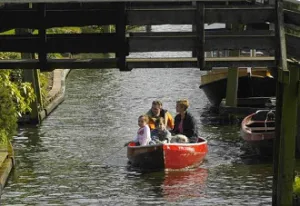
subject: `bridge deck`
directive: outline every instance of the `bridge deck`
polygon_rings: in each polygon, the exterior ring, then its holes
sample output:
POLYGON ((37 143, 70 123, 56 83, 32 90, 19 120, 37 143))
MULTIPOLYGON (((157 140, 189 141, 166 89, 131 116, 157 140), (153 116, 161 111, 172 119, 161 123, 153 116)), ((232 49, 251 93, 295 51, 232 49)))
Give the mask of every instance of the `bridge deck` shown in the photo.
MULTIPOLYGON (((129 69, 136 68, 199 68, 197 58, 188 58, 127 58, 126 61, 129 69)), ((206 58, 206 67, 210 68, 213 67, 247 67, 250 65, 253 67, 276 67, 274 57, 226 57, 222 58, 206 58)), ((49 59, 47 64, 48 68, 46 69, 61 68, 69 68, 71 69, 86 68, 88 64, 88 68, 117 68, 118 58, 104 58, 102 59, 49 59)), ((24 69, 37 69, 41 68, 41 66, 38 59, 28 60, 21 59, 17 60, 2 60, 0 65, 0 69, 13 69, 22 67, 24 69)))
MULTIPOLYGON (((127 66, 131 68, 199 67, 204 70, 213 67, 276 67, 274 57, 252 58, 247 57, 215 58, 205 58, 204 52, 219 50, 232 50, 257 49, 265 51, 271 55, 277 50, 279 38, 274 32, 269 30, 269 23, 277 24, 277 15, 275 5, 253 4, 257 0, 201 0, 194 4, 189 0, 176 1, 172 0, 158 1, 133 0, 129 1, 122 0, 10 0, 2 0, 0 25, 0 30, 17 28, 38 29, 38 35, 31 35, 29 30, 18 31, 15 35, 6 35, 0 36, 0 51, 7 52, 38 53, 39 60, 0 60, 0 68, 39 68, 47 70, 53 68, 118 68, 122 71, 126 71, 127 66), (86 26, 89 25, 115 25, 115 32, 108 33, 50 34, 46 32, 48 28, 71 26, 86 26), (193 25, 193 31, 187 32, 136 32, 128 34, 125 29, 127 25, 132 26, 159 25, 162 24, 188 24, 193 25), (130 53, 139 52, 155 52, 157 51, 186 51, 193 52, 193 58, 143 59, 134 59, 126 58, 130 53), (48 59, 47 54, 52 53, 116 53, 116 59, 90 59, 86 60, 70 59, 48 59), (240 31, 224 29, 212 30, 206 30, 204 25, 219 22, 230 25, 247 25, 247 30, 240 31), (33 3, 31 6, 17 3, 33 3), (255 28, 258 24, 263 26, 255 28)), ((294 57, 300 56, 299 46, 300 42, 298 37, 287 35, 287 42, 288 54, 294 57)), ((286 9, 284 13, 286 24, 300 25, 299 17, 300 13, 286 9)))

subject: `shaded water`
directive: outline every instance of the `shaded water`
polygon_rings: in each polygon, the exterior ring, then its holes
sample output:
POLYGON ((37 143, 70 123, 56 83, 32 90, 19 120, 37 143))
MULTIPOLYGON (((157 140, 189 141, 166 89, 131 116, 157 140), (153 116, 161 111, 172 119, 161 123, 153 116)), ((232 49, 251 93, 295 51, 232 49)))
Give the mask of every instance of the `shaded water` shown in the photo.
MULTIPOLYGON (((74 70, 69 74, 66 84, 66 99, 38 128, 21 128, 13 141, 16 157, 16 167, 1 197, 1 205, 271 205, 272 172, 271 163, 250 163, 244 161, 239 157, 243 154, 239 133, 239 125, 221 125, 218 120, 211 116, 208 100, 199 88, 201 72, 197 69, 138 69, 122 73, 117 70, 74 70), (158 99, 162 100, 165 108, 175 115, 175 101, 179 98, 188 98, 191 104, 190 109, 199 123, 199 134, 209 140, 209 153, 204 163, 198 169, 182 171, 142 173, 131 169, 127 164, 126 151, 122 144, 132 139, 138 128, 137 123, 137 117, 149 109, 153 100, 158 99)), ((171 55, 175 54, 154 53, 150 56, 171 55)), ((189 52, 181 54, 189 56, 189 52)))

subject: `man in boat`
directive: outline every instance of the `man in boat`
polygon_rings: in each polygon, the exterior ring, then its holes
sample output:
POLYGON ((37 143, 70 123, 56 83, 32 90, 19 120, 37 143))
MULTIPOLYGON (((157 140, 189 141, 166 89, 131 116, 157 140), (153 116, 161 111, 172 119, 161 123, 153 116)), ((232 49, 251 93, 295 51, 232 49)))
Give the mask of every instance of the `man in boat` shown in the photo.
POLYGON ((195 119, 190 112, 187 111, 188 107, 189 107, 189 103, 187 99, 181 99, 176 102, 176 112, 178 113, 175 117, 175 125, 173 130, 172 131, 172 135, 174 135, 181 134, 186 136, 189 140, 189 142, 197 142, 198 134, 196 121, 195 119))
POLYGON ((162 102, 157 100, 156 100, 152 102, 152 106, 151 109, 145 114, 149 117, 149 121, 148 124, 151 130, 156 129, 155 124, 158 118, 162 117, 163 119, 164 117, 165 124, 168 130, 169 128, 169 130, 173 129, 174 125, 174 121, 172 116, 167 110, 163 109, 162 108, 162 102))

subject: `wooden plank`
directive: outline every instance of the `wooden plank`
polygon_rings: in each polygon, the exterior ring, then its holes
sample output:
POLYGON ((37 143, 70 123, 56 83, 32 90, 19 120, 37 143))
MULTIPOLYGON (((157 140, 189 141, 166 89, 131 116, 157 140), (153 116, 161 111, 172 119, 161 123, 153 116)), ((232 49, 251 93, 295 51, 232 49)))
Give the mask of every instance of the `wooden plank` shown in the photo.
MULTIPOLYGON (((48 53, 60 52, 61 53, 67 52, 78 53, 102 53, 115 52, 119 50, 119 45, 120 43, 117 37, 116 33, 103 33, 99 34, 59 34, 47 35, 47 41, 44 46, 45 51, 48 53)), ((17 35, 19 36, 11 35, 0 35, 0 51, 14 51, 30 53, 37 52, 40 50, 40 40, 38 35, 17 35)))
POLYGON ((216 67, 275 67, 275 61, 274 57, 220 57, 218 58, 207 58, 205 59, 206 63, 206 68, 211 69, 209 68, 216 67))
MULTIPOLYGON (((11 10, 1 9, 0 12, 1 17, 0 20, 0 29, 7 28, 38 28, 42 25, 47 28, 63 26, 73 26, 96 25, 104 25, 115 24, 117 20, 116 10, 112 9, 90 9, 68 9, 52 10, 50 9, 46 10, 47 16, 44 22, 40 21, 36 9, 23 9, 11 10), (18 19, 14 17, 18 15, 18 19)), ((247 24, 254 23, 273 22, 275 17, 274 18, 273 6, 253 6, 249 7, 243 6, 211 7, 205 9, 205 22, 208 23, 218 22, 247 24)), ((162 24, 195 24, 195 18, 196 8, 191 7, 189 8, 184 8, 180 7, 171 9, 131 9, 129 6, 127 10, 128 14, 128 25, 144 25, 149 24, 153 25, 162 24)))
MULTIPOLYGON (((241 6, 231 7, 217 7, 205 8, 205 23, 211 23, 218 22, 240 24, 260 23, 267 22, 272 22, 275 20, 274 7, 272 6, 253 6, 249 7, 241 6)), ((195 24, 195 13, 196 9, 191 7, 191 8, 165 9, 128 9, 128 23, 131 25, 143 25, 148 24, 152 25, 167 24, 195 24)))
POLYGON ((293 57, 297 59, 299 59, 300 55, 300 39, 299 37, 287 34, 286 35, 286 44, 287 52, 288 56, 293 57))
MULTIPOLYGON (((197 58, 141 58, 135 59, 131 58, 131 59, 128 58, 127 60, 129 67, 136 68, 198 68, 197 62, 197 58)), ((275 63, 274 58, 270 57, 229 57, 225 58, 205 58, 206 63, 206 67, 203 69, 210 69, 213 67, 247 67, 251 66, 252 67, 274 67, 275 63)))
MULTIPOLYGON (((117 68, 117 59, 111 58, 107 58, 109 59, 48 59, 47 64, 47 69, 55 68, 60 69, 67 69, 94 68, 117 68)), ((1 60, 0 63, 0 69, 15 69, 19 68, 26 69, 38 69, 42 68, 38 60, 34 59, 23 60, 19 59, 20 60, 1 60)))
MULTIPOLYGON (((129 68, 198 68, 197 63, 197 58, 127 58, 126 60, 129 68)), ((210 69, 214 67, 274 67, 274 57, 228 57, 226 58, 206 58, 206 69, 210 69)), ((72 69, 85 68, 117 68, 117 59, 113 58, 108 58, 106 59, 48 59, 47 68, 52 68, 63 69, 68 68, 72 69)), ((0 60, 0 69, 14 69, 18 68, 29 69, 37 69, 41 68, 39 62, 35 59, 30 60, 0 60)))
POLYGON ((293 24, 299 26, 300 26, 300 12, 289 10, 285 9, 284 12, 284 22, 289 24, 293 24))
POLYGON ((270 127, 266 126, 268 127, 250 127, 251 131, 260 131, 269 130, 267 131, 273 130, 275 133, 275 127, 270 127))
POLYGON ((197 58, 127 58, 128 66, 131 68, 198 68, 197 62, 197 58))
MULTIPOLYGON (((226 36, 206 36, 204 47, 204 51, 223 50, 231 50, 254 49, 271 50, 275 48, 275 37, 257 36, 239 36, 230 35, 226 36)), ((197 42, 197 37, 184 37, 155 37, 129 38, 129 47, 131 52, 139 52, 162 51, 191 51, 194 49, 197 42)))
POLYGON ((233 24, 251 24, 255 23, 274 22, 276 18, 276 16, 274 10, 274 6, 267 5, 263 5, 259 6, 252 5, 250 6, 242 6, 222 7, 218 8, 214 7, 208 8, 207 6, 206 9, 205 22, 208 23, 219 22, 223 22, 233 24))
MULTIPOLYGON (((44 48, 47 53, 59 52, 88 53, 100 53, 115 52, 119 50, 121 42, 118 39, 116 33, 102 33, 100 34, 63 34, 47 35, 47 41, 45 44, 44 48)), ((237 33, 233 33, 233 35, 226 35, 227 32, 207 32, 206 41, 204 47, 205 51, 229 49, 242 49, 246 48, 261 49, 274 49, 274 38, 271 33, 266 35, 248 35, 251 34, 255 34, 253 32, 237 33)), ((191 51, 195 46, 197 39, 195 35, 191 33, 190 35, 180 35, 180 33, 175 33, 177 34, 166 36, 159 35, 157 36, 147 36, 135 34, 129 38, 129 44, 130 52, 161 51, 191 51)), ((11 51, 32 53, 33 52, 38 52, 40 48, 40 41, 37 35, 0 35, 0 51, 11 51)))
POLYGON ((47 15, 44 21, 41 21, 38 16, 38 12, 34 10, 0 10, 0 29, 19 28, 28 28, 37 29, 43 26, 46 28, 65 26, 75 26, 98 25, 107 25, 116 24, 117 20, 116 10, 92 9, 85 10, 54 10, 47 11, 47 15), (18 18, 14 17, 18 16, 18 18))
MULTIPOLYGON (((274 31, 268 30, 253 30, 237 31, 233 31, 223 28, 219 29, 205 29, 205 37, 212 37, 221 36, 219 37, 226 36, 237 36, 235 37, 244 36, 250 36, 248 37, 255 36, 264 36, 268 37, 273 36, 275 35, 274 31)), ((195 37, 198 35, 194 32, 183 32, 179 31, 181 32, 131 32, 129 33, 129 37, 183 37, 181 36, 188 37, 195 37)))

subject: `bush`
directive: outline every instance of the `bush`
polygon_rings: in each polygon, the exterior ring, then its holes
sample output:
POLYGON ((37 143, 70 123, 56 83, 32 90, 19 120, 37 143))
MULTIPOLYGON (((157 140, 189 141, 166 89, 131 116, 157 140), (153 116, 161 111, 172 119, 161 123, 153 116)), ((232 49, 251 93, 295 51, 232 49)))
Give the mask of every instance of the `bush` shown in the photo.
POLYGON ((30 107, 30 103, 34 100, 35 97, 33 89, 30 83, 25 83, 18 81, 11 81, 12 75, 12 70, 0 70, 0 129, 0 141, 5 142, 14 135, 17 127, 17 119, 24 113, 31 111, 30 107))

